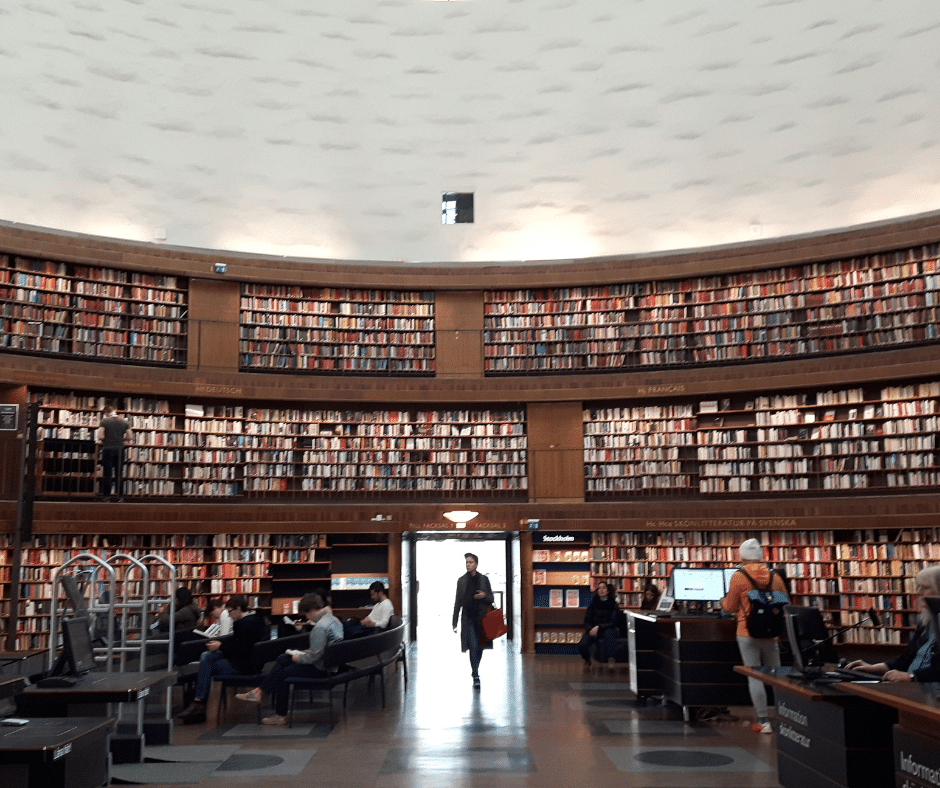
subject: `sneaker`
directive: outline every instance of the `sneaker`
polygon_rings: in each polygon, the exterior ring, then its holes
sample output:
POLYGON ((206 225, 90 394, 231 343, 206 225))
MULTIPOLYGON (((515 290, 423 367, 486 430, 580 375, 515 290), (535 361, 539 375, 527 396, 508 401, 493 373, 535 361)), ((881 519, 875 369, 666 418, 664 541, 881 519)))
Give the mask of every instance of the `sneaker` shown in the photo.
POLYGON ((473 688, 478 689, 481 687, 480 679, 476 676, 473 680, 473 688))
POLYGON ((250 702, 260 703, 262 699, 262 694, 260 688, 255 688, 247 692, 236 694, 235 697, 239 700, 250 702))
POLYGON ((261 719, 262 724, 266 725, 283 726, 287 724, 287 718, 283 716, 277 715, 272 715, 261 719))
POLYGON ((768 721, 764 723, 756 722, 752 725, 752 731, 763 734, 773 734, 773 728, 772 723, 768 721))

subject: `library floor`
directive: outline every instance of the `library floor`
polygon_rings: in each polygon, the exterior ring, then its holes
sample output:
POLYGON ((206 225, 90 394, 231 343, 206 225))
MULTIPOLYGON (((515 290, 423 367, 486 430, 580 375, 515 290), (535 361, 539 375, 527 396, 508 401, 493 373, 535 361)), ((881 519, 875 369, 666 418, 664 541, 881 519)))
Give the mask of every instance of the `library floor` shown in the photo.
POLYGON ((117 765, 113 782, 140 782, 152 785, 200 785, 216 788, 322 786, 326 788, 456 788, 463 786, 563 788, 602 784, 642 788, 777 787, 775 736, 751 732, 753 717, 749 708, 733 708, 740 721, 683 723, 681 709, 657 704, 638 706, 629 690, 626 667, 585 669, 579 657, 511 655, 504 640, 482 658, 480 691, 472 690, 467 655, 460 654, 456 639, 437 645, 413 645, 409 654, 409 682, 405 688, 400 669, 387 677, 387 709, 381 710, 378 683, 370 689, 364 680, 351 686, 348 708, 343 712, 341 693, 334 699, 337 711, 333 729, 329 730, 325 705, 300 713, 293 728, 257 726, 255 706, 234 700, 220 726, 214 718, 215 697, 207 724, 175 727, 172 747, 150 749, 148 759, 162 760, 139 767, 137 776, 123 777, 117 765))

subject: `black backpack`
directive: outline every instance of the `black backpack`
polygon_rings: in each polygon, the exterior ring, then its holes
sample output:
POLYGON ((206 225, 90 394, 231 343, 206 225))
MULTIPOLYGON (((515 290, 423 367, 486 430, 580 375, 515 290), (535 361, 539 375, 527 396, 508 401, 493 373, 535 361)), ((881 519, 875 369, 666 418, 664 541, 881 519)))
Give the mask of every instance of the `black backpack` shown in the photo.
POLYGON ((783 633, 785 626, 784 606, 790 603, 789 596, 784 592, 772 589, 775 570, 771 568, 767 585, 764 589, 759 588, 754 579, 742 568, 738 570, 746 577, 753 587, 747 594, 750 605, 745 621, 746 627, 749 635, 754 638, 766 639, 776 637, 783 633))

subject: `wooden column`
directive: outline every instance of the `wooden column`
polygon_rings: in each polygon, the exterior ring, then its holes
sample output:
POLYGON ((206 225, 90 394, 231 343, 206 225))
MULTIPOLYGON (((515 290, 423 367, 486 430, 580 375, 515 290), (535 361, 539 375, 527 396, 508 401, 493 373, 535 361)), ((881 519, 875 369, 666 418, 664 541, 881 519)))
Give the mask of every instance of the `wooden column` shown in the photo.
POLYGON ((214 371, 237 372, 239 365, 239 336, 240 284, 236 281, 224 279, 207 279, 191 278, 189 289, 189 328, 188 365, 190 369, 214 371))
POLYGON ((436 353, 436 377, 459 378, 481 378, 483 374, 483 293, 479 291, 438 291, 435 297, 436 353))
POLYGON ((584 502, 583 441, 583 423, 582 406, 580 402, 529 403, 527 410, 529 473, 529 493, 531 502, 584 502))

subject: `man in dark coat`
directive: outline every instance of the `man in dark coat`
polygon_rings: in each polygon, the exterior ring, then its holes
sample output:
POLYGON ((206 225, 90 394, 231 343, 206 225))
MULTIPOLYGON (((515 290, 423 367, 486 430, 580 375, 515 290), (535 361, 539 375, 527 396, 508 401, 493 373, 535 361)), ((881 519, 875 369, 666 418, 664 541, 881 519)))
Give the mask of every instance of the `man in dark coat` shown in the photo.
POLYGON ((484 636, 481 620, 490 609, 494 599, 489 579, 477 571, 478 559, 474 553, 465 553, 466 573, 458 579, 452 622, 453 630, 457 631, 458 617, 461 622, 460 634, 462 652, 469 652, 472 679, 474 688, 480 688, 479 666, 484 649, 492 649, 492 642, 484 636))

